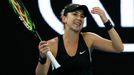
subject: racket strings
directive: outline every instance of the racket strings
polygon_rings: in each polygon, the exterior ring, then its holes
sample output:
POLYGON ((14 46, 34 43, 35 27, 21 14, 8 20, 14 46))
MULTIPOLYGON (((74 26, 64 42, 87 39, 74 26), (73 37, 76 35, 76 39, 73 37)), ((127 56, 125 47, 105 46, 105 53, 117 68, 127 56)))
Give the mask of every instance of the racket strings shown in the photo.
POLYGON ((30 15, 29 15, 27 10, 24 6, 20 0, 10 0, 10 3, 15 12, 19 17, 20 19, 28 30, 33 31, 33 29, 32 24, 33 24, 31 20, 30 15))

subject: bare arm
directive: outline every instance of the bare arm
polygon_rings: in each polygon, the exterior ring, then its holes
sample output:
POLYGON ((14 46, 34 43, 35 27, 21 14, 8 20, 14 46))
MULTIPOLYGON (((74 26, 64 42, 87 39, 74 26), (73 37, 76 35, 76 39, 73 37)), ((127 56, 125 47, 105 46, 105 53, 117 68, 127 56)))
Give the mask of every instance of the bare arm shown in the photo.
MULTIPOLYGON (((106 39, 101 37, 98 35, 97 34, 93 35, 94 39, 93 47, 94 45, 94 47, 105 51, 112 52, 119 52, 123 51, 124 47, 122 41, 120 37, 114 28, 115 27, 111 28, 112 29, 108 30, 108 34, 109 34, 111 40, 106 39)), ((108 20, 103 10, 98 7, 94 7, 92 11, 90 11, 94 14, 98 14, 100 17, 103 23, 106 23, 108 20)))
POLYGON ((47 58, 45 63, 41 64, 39 61, 36 68, 36 75, 47 75, 48 67, 49 69, 50 62, 46 56, 47 51, 51 49, 50 48, 47 41, 41 41, 38 46, 39 52, 40 52, 40 56, 44 58, 46 57, 47 58))
POLYGON ((96 49, 97 49, 108 52, 113 52, 118 53, 123 51, 123 45, 120 39, 120 38, 116 33, 114 29, 114 28, 110 30, 109 33, 111 40, 106 39, 96 34, 93 34, 91 35, 93 39, 93 43, 92 47, 96 49))
POLYGON ((42 64, 38 63, 36 69, 36 75, 47 75, 47 74, 50 64, 49 60, 48 59, 45 64, 42 64))
MULTIPOLYGON (((38 48, 41 54, 39 55, 43 56, 46 56, 47 51, 50 50, 51 50, 52 54, 56 57, 57 49, 57 40, 59 39, 55 38, 53 39, 52 39, 46 42, 47 41, 41 41, 39 44, 38 48)), ((48 57, 47 58, 46 63, 44 64, 40 64, 40 61, 37 65, 36 70, 36 75, 47 75, 49 68, 51 63, 48 57)))
POLYGON ((112 42, 112 46, 113 46, 116 51, 117 49, 117 53, 119 50, 119 52, 123 51, 124 48, 123 43, 120 37, 114 28, 112 28, 112 29, 108 31, 110 37, 112 42))
POLYGON ((39 63, 38 64, 36 68, 36 75, 45 75, 45 66, 39 63))

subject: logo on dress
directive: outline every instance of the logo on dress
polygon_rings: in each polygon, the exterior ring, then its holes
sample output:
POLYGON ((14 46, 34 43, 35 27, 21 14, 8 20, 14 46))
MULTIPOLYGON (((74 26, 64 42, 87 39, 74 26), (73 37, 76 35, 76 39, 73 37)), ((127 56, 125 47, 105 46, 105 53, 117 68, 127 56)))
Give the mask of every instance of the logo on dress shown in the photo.
POLYGON ((78 53, 80 54, 80 55, 85 53, 87 51, 83 51, 78 53))

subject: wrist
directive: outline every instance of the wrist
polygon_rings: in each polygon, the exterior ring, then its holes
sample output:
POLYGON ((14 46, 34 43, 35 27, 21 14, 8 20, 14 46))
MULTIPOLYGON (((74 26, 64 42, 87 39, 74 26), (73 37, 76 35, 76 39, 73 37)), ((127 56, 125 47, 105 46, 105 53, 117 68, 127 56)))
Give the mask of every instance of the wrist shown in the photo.
POLYGON ((109 19, 108 21, 104 23, 106 30, 108 31, 113 28, 113 26, 111 22, 110 21, 109 19))
POLYGON ((43 65, 44 63, 45 65, 46 61, 47 57, 42 57, 40 54, 39 56, 39 60, 38 58, 39 63, 43 65))

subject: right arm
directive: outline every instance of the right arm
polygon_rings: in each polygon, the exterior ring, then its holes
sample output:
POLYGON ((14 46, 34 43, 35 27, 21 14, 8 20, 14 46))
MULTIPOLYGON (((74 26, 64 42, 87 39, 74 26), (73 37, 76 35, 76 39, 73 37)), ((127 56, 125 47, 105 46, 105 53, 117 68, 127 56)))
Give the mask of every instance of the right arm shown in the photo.
POLYGON ((50 49, 48 45, 47 41, 41 41, 38 46, 39 52, 41 53, 39 53, 41 57, 46 58, 47 58, 45 63, 43 64, 42 65, 39 61, 36 68, 36 75, 47 75, 48 70, 49 68, 50 62, 47 57, 46 54, 49 49, 50 49))
POLYGON ((55 58, 57 53, 57 52, 56 48, 57 50, 57 38, 53 38, 55 39, 50 40, 46 42, 47 41, 41 41, 38 46, 39 51, 41 56, 43 57, 47 57, 45 64, 41 64, 39 61, 36 68, 36 75, 47 75, 51 62, 47 56, 46 55, 47 51, 50 50, 51 50, 51 51, 55 58))
POLYGON ((45 64, 40 64, 40 62, 38 62, 36 69, 36 75, 47 75, 48 70, 50 65, 50 60, 49 62, 48 58, 45 64))

